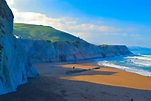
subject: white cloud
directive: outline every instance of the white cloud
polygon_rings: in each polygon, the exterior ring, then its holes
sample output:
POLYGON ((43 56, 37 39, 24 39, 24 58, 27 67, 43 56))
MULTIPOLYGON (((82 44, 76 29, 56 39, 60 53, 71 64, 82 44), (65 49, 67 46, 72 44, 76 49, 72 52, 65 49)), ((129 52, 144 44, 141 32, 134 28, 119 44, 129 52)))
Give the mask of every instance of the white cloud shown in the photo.
POLYGON ((102 25, 96 25, 93 23, 79 23, 80 21, 79 19, 75 18, 64 17, 60 18, 55 18, 49 17, 44 14, 31 12, 20 12, 15 9, 12 9, 15 17, 14 20, 16 22, 21 23, 25 23, 34 24, 52 26, 58 29, 72 33, 76 34, 77 33, 81 33, 79 32, 84 33, 85 31, 85 33, 89 32, 89 33, 91 32, 92 34, 97 33, 103 34, 108 33, 117 33, 122 31, 123 29, 110 26, 102 25))
POLYGON ((14 0, 6 0, 6 1, 8 4, 10 6, 14 4, 14 0))
MULTIPOLYGON (((137 29, 134 28, 127 28, 117 27, 101 23, 102 24, 99 24, 94 21, 87 21, 87 23, 84 23, 83 19, 73 18, 69 17, 65 17, 57 18, 49 17, 44 14, 32 12, 23 12, 16 10, 18 9, 12 8, 11 8, 14 14, 14 22, 19 23, 26 23, 31 24, 44 25, 51 26, 55 28, 63 31, 68 32, 76 36, 86 40, 93 43, 97 44, 106 43, 120 43, 119 40, 116 39, 117 37, 123 39, 129 39, 129 37, 139 36, 136 34, 135 34, 129 35, 137 29)), ((6 0, 13 4, 13 0, 6 0)), ((102 20, 101 22, 103 22, 102 20)))

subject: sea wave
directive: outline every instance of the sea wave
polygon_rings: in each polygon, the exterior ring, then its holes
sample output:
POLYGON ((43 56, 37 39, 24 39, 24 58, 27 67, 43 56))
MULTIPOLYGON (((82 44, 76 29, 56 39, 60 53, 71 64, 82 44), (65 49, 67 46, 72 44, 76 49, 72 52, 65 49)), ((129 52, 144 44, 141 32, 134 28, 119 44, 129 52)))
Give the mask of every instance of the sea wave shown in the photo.
POLYGON ((151 67, 151 61, 147 61, 143 60, 145 61, 136 60, 132 60, 130 61, 139 66, 150 67, 151 67))
POLYGON ((143 55, 141 56, 135 56, 131 57, 131 56, 125 58, 132 59, 136 59, 143 60, 147 60, 151 61, 151 57, 146 55, 147 56, 143 55))
POLYGON ((139 66, 150 67, 151 67, 151 56, 145 55, 141 55, 143 56, 136 56, 130 57, 132 56, 126 57, 124 58, 128 59, 126 60, 133 63, 139 66))
POLYGON ((149 71, 136 68, 132 67, 123 66, 112 63, 108 61, 102 61, 98 62, 99 65, 104 66, 111 67, 119 69, 124 70, 128 72, 130 72, 138 74, 145 76, 151 76, 151 72, 149 72, 149 71))

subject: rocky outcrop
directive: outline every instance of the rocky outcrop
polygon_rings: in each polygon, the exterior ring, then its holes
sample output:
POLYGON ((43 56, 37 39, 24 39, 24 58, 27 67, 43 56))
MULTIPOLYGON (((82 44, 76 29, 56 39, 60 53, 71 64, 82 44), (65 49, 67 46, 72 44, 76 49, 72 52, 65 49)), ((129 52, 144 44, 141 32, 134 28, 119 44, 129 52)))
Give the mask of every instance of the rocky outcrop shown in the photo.
POLYGON ((22 44, 27 52, 29 57, 30 57, 31 61, 35 63, 36 62, 45 62, 62 61, 80 60, 92 58, 102 57, 102 54, 100 54, 99 47, 97 47, 94 45, 84 42, 76 42, 78 41, 72 42, 65 41, 61 42, 57 42, 53 43, 51 41, 37 40, 32 40, 18 39, 22 44))
POLYGON ((125 45, 99 45, 101 46, 97 46, 99 47, 101 52, 104 57, 110 57, 114 56, 125 55, 132 54, 129 50, 125 45))
POLYGON ((5 0, 0 0, 0 94, 4 94, 10 92, 15 91, 17 86, 19 86, 19 85, 27 82, 29 80, 26 78, 36 76, 38 75, 32 64, 30 62, 27 56, 26 52, 23 48, 19 43, 17 39, 13 36, 12 31, 13 33, 13 15, 5 0))
POLYGON ((77 42, 79 41, 69 42, 68 41, 58 42, 52 43, 51 41, 37 40, 18 39, 22 44, 26 50, 30 58, 30 59, 33 63, 38 62, 45 62, 62 61, 72 61, 88 59, 97 58, 113 56, 124 55, 132 54, 131 53, 127 48, 126 46, 110 45, 104 45, 98 46, 85 42, 77 42))

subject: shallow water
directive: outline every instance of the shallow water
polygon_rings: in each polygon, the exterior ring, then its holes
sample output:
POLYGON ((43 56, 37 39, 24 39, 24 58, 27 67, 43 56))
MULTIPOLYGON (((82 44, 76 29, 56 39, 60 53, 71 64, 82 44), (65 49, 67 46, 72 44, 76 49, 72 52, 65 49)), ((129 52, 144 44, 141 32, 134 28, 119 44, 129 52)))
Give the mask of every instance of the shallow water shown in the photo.
POLYGON ((151 76, 151 51, 145 51, 141 49, 138 49, 138 52, 137 50, 133 51, 130 52, 132 52, 136 55, 126 56, 122 56, 112 57, 100 59, 95 60, 98 61, 98 64, 101 65, 109 67, 112 67, 124 70, 126 71, 135 73, 146 76, 151 76))

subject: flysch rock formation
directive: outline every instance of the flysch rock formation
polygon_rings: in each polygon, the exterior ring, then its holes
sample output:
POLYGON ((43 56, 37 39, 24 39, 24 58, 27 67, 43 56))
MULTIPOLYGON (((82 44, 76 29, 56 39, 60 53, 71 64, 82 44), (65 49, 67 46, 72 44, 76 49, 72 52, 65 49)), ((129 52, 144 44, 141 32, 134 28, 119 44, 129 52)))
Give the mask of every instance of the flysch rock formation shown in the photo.
POLYGON ((28 77, 33 77, 38 75, 37 71, 35 70, 33 66, 29 60, 25 51, 21 45, 18 41, 13 35, 13 16, 12 12, 8 6, 5 0, 0 0, 0 94, 4 94, 10 92, 16 91, 17 86, 18 86, 27 82, 28 81, 28 77))
POLYGON ((102 56, 99 51, 99 48, 95 46, 85 42, 80 42, 74 41, 76 42, 71 42, 65 41, 52 43, 51 41, 39 40, 34 40, 22 39, 18 39, 22 44, 27 52, 30 59, 33 63, 38 62, 48 62, 65 61, 71 61, 87 59, 91 58, 102 57, 102 56))
POLYGON ((129 50, 125 45, 100 45, 98 46, 104 58, 105 57, 111 57, 115 56, 128 55, 132 54, 129 50))
POLYGON ((22 44, 27 52, 27 53, 30 58, 30 59, 33 63, 40 62, 46 62, 63 61, 72 61, 88 59, 96 58, 107 57, 123 55, 126 55, 131 54, 131 53, 126 46, 122 45, 102 45, 98 46, 85 42, 80 42, 76 41, 70 42, 67 41, 57 42, 52 43, 51 41, 37 40, 19 39, 18 39, 22 44))

